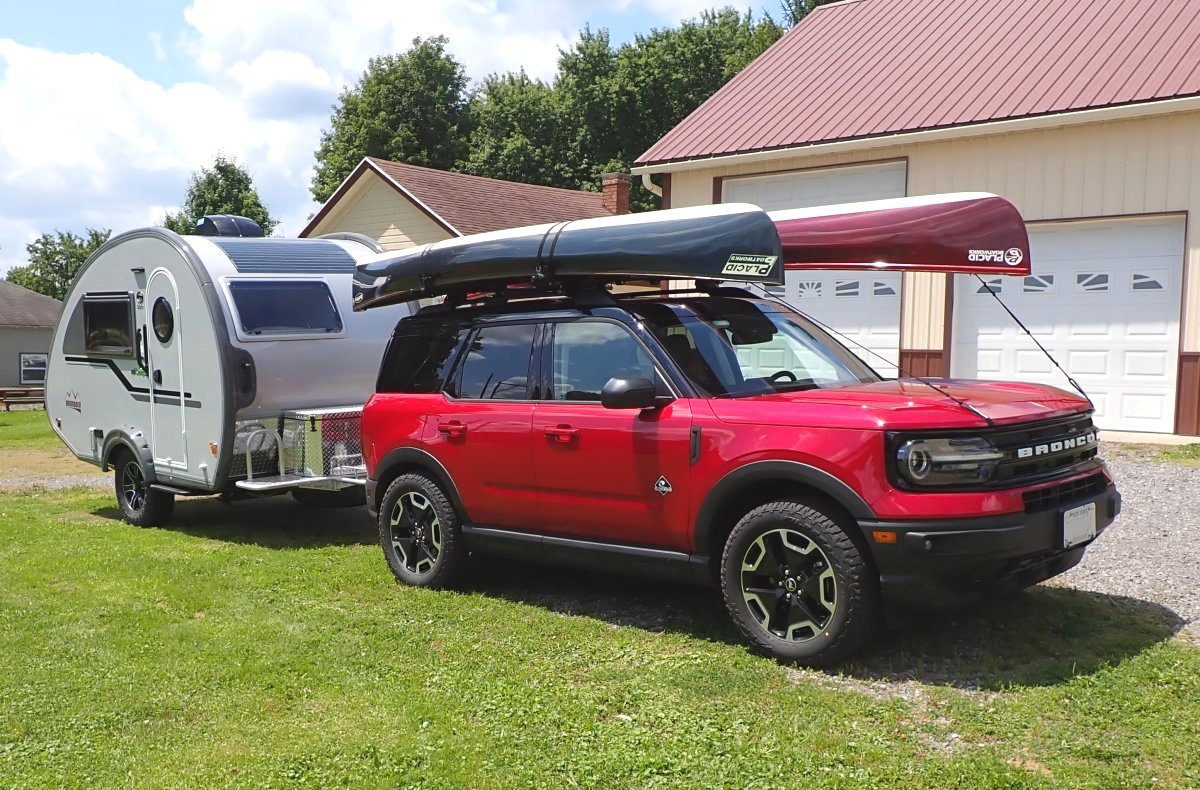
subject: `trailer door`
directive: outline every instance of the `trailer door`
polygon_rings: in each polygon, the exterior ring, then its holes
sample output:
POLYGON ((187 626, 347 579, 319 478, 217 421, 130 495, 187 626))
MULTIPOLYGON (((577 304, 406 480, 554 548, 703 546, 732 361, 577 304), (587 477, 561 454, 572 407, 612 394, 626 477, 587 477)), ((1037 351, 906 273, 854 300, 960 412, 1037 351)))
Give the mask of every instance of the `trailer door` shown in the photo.
POLYGON ((156 468, 167 473, 188 470, 185 403, 192 395, 186 391, 183 345, 183 324, 177 286, 173 275, 163 267, 151 272, 146 288, 147 326, 143 327, 143 334, 146 339, 149 360, 151 413, 151 449, 156 468))

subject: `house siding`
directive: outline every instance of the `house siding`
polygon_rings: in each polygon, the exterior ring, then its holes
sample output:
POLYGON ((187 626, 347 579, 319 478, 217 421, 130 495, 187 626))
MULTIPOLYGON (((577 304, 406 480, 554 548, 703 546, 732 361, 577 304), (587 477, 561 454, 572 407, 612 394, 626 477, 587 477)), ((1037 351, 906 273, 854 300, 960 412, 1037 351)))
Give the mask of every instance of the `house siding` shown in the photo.
MULTIPOLYGON (((727 177, 899 158, 908 159, 908 194, 915 195, 963 191, 989 191, 1011 199, 1028 221, 1062 220, 1175 212, 1187 212, 1187 239, 1181 334, 1181 352, 1200 353, 1200 212, 1191 210, 1200 206, 1200 111, 1098 123, 858 150, 809 157, 782 153, 777 160, 703 169, 671 171, 671 201, 675 208, 703 204, 713 200, 714 184, 727 177)), ((906 273, 902 309, 901 347, 905 350, 944 350, 948 292, 944 274, 906 273)))
POLYGON ((319 223, 310 233, 310 238, 333 232, 351 232, 360 233, 374 239, 387 250, 396 250, 451 238, 452 234, 373 172, 367 172, 350 188, 345 196, 319 223))
POLYGON ((0 326, 0 387, 11 387, 20 386, 20 353, 49 353, 53 332, 53 328, 33 328, 0 326))

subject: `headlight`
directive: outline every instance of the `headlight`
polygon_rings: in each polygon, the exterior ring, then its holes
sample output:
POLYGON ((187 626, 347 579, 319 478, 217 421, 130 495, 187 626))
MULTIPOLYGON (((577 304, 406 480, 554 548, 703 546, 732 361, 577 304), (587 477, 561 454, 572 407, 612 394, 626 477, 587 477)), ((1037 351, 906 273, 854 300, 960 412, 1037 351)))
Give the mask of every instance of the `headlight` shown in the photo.
POLYGON ((906 482, 916 486, 946 486, 980 484, 990 480, 1004 454, 983 438, 930 438, 905 441, 897 450, 896 467, 902 479, 906 482))

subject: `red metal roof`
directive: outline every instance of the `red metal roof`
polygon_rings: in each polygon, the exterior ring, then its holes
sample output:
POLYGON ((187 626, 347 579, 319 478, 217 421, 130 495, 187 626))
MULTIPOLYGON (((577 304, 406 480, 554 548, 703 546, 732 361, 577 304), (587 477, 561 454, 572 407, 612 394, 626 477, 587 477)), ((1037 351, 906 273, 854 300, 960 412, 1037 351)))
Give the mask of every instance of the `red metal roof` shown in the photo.
POLYGON ((354 182, 368 170, 373 170, 415 199, 432 218, 452 232, 465 235, 522 226, 612 215, 603 205, 602 193, 571 190, 501 180, 428 168, 367 156, 298 235, 304 237, 311 233, 354 182))
POLYGON ((1200 94, 1200 0, 846 0, 817 9, 641 156, 635 164, 642 165, 1042 115, 1200 94))

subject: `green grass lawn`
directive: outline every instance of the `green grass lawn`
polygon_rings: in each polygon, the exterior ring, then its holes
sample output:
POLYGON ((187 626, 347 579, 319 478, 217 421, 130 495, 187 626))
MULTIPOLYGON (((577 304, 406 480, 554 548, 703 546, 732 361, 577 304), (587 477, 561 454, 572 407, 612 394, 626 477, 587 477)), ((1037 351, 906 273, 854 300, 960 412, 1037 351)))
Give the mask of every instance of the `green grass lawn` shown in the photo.
POLYGON ((1167 460, 1192 466, 1200 466, 1200 443, 1194 443, 1185 445, 1166 447, 1161 450, 1161 458, 1167 460))
POLYGON ((935 622, 882 639, 873 656, 837 675, 787 669, 747 651, 726 625, 715 592, 527 566, 481 566, 466 592, 434 592, 398 587, 388 574, 363 511, 310 511, 285 499, 229 506, 210 500, 180 502, 172 529, 139 529, 118 521, 107 494, 14 494, 0 500, 0 775, 5 785, 151 784, 519 786, 780 785, 857 786, 866 783, 956 786, 1186 784, 1200 782, 1200 649, 1173 637, 1172 615, 1147 603, 1044 587, 957 622, 935 622))
POLYGON ((58 449, 62 444, 50 427, 46 412, 40 409, 5 412, 0 411, 0 453, 15 450, 49 450, 58 449))
MULTIPOLYGON (((748 651, 727 623, 715 591, 534 566, 480 562, 463 592, 434 592, 397 586, 385 566, 365 510, 307 510, 285 498, 227 506, 215 500, 180 500, 170 529, 139 529, 119 521, 109 492, 0 493, 0 786, 477 786, 863 786, 952 787, 1200 785, 1200 648, 1178 636, 1179 618, 1148 602, 1044 586, 959 619, 931 617, 885 636, 863 659, 835 674, 789 669, 748 651)), ((54 446, 42 412, 0 415, 0 450, 54 446)))

